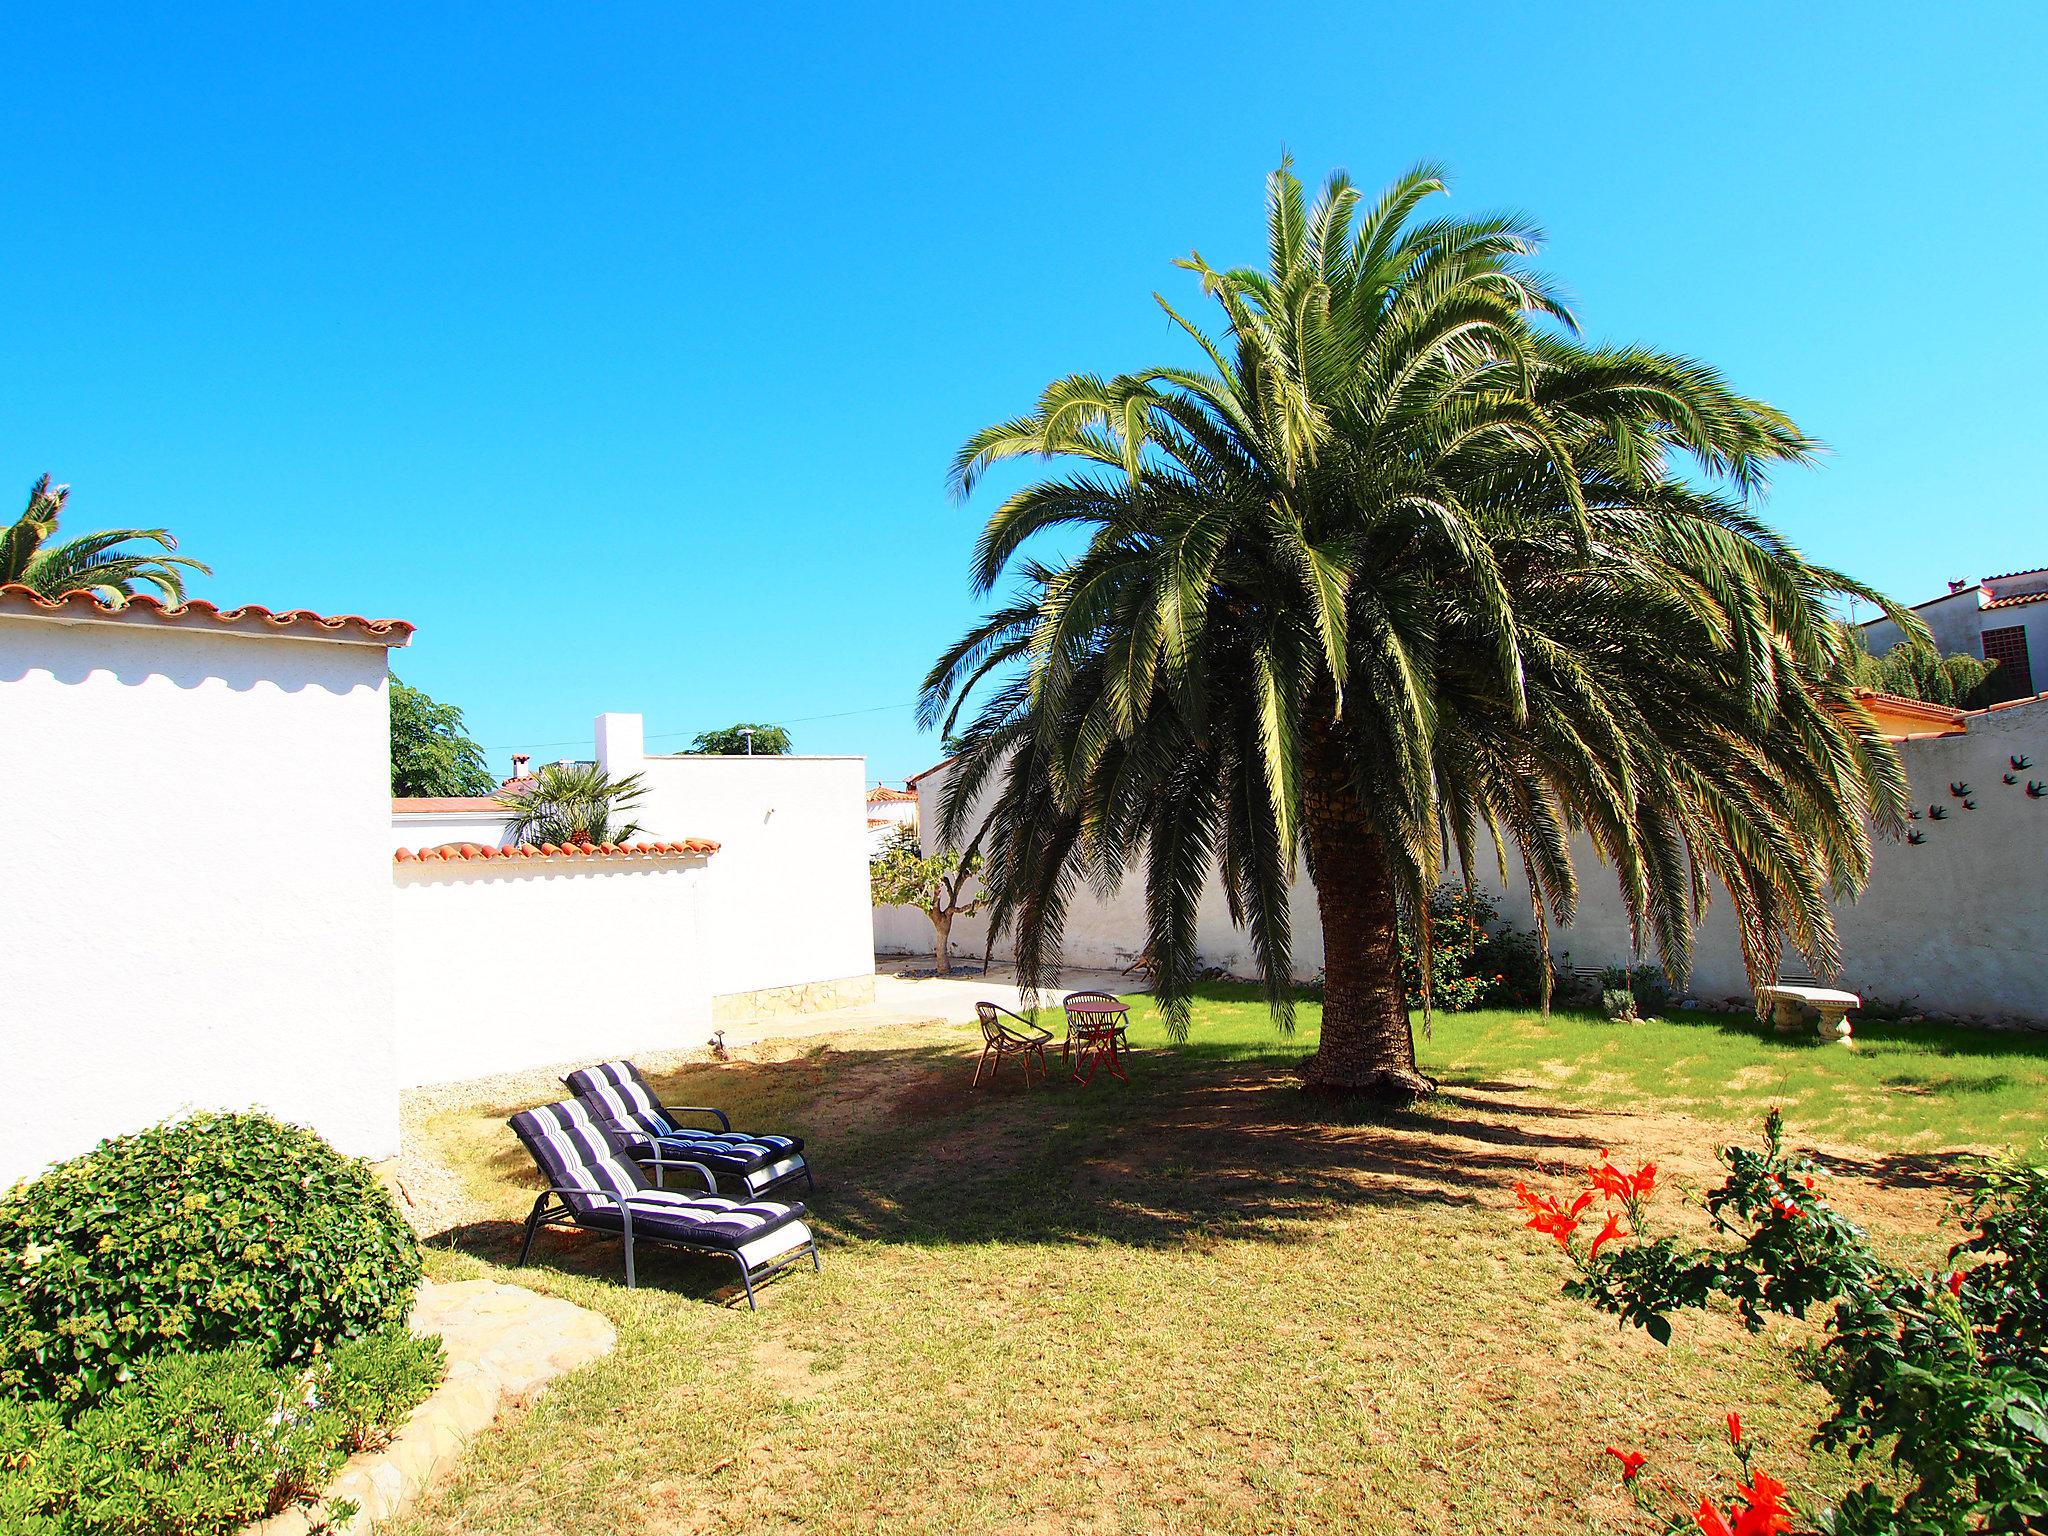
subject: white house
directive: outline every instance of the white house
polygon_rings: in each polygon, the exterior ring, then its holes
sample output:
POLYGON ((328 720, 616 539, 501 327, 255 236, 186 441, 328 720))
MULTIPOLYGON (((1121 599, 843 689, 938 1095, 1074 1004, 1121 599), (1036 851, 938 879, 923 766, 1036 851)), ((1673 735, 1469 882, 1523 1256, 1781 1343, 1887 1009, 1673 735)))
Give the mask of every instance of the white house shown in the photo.
MULTIPOLYGON (((1978 582, 1950 581, 1948 593, 1914 606, 1913 610, 1927 625, 1941 653, 1966 653, 2000 663, 1992 681, 1992 700, 2005 701, 2028 697, 2048 686, 2048 646, 2048 567, 1983 578, 1978 582)), ((1880 655, 1900 642, 1900 631, 1889 619, 1880 618, 1862 625, 1868 649, 1880 655)))
POLYGON ((387 652, 413 633, 404 622, 135 599, 116 612, 80 592, 52 602, 12 585, 0 588, 0 839, 0 930, 8 934, 0 1026, 11 1112, 0 1118, 0 1183, 187 1108, 260 1106, 317 1128, 344 1151, 380 1158, 396 1152, 399 1123, 392 1034, 391 846, 388 816, 387 652))

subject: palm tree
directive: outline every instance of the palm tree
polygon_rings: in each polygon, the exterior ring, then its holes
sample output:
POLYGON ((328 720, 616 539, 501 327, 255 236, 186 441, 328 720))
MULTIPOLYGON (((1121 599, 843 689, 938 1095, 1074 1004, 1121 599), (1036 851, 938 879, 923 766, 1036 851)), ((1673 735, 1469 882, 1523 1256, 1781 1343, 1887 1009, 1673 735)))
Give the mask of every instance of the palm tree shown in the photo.
POLYGON ((0 534, 0 585, 20 584, 47 598, 82 590, 116 606, 133 594, 137 583, 153 586, 163 598, 176 603, 184 597, 183 569, 211 575, 210 567, 198 561, 169 554, 139 553, 120 547, 136 540, 151 542, 166 551, 176 550, 176 541, 166 529, 111 529, 51 544, 70 492, 68 485, 53 485, 47 472, 32 486, 24 515, 0 534))
POLYGON ((1219 343, 1160 301, 1208 364, 1055 380, 1030 414, 982 430, 960 450, 953 485, 964 498, 990 466, 1026 455, 1065 464, 1010 495, 989 518, 976 551, 975 588, 985 594, 1014 571, 1019 591, 939 658, 924 684, 923 722, 966 735, 941 811, 941 833, 956 842, 988 797, 987 882, 1028 984, 1056 967, 1063 915, 1079 880, 1109 888, 1141 869, 1160 998, 1175 1031, 1186 1028, 1199 892, 1215 876, 1248 936, 1277 1019, 1290 1023, 1292 944, 1286 895, 1301 855, 1315 884, 1326 956, 1322 1037, 1304 1072, 1318 1089, 1401 1097, 1424 1093, 1401 984, 1398 923, 1428 924, 1426 894, 1449 865, 1471 878, 1483 851, 1527 880, 1538 935, 1571 918, 1578 894, 1571 839, 1582 832, 1618 878, 1641 945, 1653 938, 1674 975, 1689 969, 1691 930, 1714 886, 1735 905, 1752 973, 1774 970, 1783 934, 1825 971, 1838 961, 1826 892, 1855 892, 1869 871, 1869 825, 1903 826, 1905 776, 1848 683, 1827 601, 1849 592, 1899 612, 1873 592, 1805 561, 1747 510, 1773 463, 1806 460, 1815 447, 1781 411, 1736 394, 1703 363, 1641 350, 1585 347, 1530 257, 1537 232, 1514 219, 1418 220, 1417 208, 1443 184, 1427 166, 1401 177, 1371 206, 1338 174, 1311 207, 1285 163, 1269 180, 1269 270, 1223 270, 1185 259, 1228 323, 1219 343), (1048 529, 1086 536, 1071 559, 1028 560, 1021 547, 1048 529))
POLYGON ((641 831, 640 823, 630 821, 614 822, 613 813, 625 811, 647 794, 640 773, 613 780, 596 764, 562 762, 541 767, 530 786, 500 792, 497 798, 514 813, 509 825, 510 840, 515 843, 570 845, 600 845, 626 843, 641 831))

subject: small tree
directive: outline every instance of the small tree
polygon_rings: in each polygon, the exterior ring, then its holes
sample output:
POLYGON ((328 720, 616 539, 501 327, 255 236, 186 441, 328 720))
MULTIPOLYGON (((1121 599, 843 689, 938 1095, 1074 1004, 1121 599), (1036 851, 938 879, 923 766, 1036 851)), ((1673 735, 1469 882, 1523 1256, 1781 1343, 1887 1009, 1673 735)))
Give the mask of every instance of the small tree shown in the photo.
POLYGON ((788 731, 780 726, 741 723, 725 728, 701 733, 693 740, 692 749, 695 753, 718 755, 787 755, 792 748, 788 731))
POLYGON ((948 951, 951 925, 956 916, 972 916, 980 909, 988 894, 980 879, 982 859, 977 847, 979 836, 964 850, 948 848, 930 856, 922 854, 916 829, 901 827, 886 848, 871 861, 871 899, 877 905, 910 905, 922 911, 934 925, 936 974, 951 975, 948 951))
POLYGON ((463 712, 456 706, 440 703, 424 692, 409 686, 392 674, 389 695, 391 784, 393 795, 415 797, 487 795, 497 788, 497 781, 487 769, 482 750, 465 732, 463 712))
POLYGON ((594 763, 559 763, 542 766, 531 788, 505 791, 499 798, 515 812, 509 829, 512 842, 560 845, 597 845, 625 843, 642 830, 638 822, 613 820, 614 813, 626 811, 646 794, 640 773, 612 780, 594 763))

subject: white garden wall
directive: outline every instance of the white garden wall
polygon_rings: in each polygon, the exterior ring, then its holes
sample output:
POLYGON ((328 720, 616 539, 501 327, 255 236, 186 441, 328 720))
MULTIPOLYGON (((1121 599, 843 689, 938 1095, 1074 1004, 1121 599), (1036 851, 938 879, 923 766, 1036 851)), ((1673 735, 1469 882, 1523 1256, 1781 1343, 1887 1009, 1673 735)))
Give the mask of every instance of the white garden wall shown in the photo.
MULTIPOLYGON (((2048 799, 2027 796, 2028 781, 2048 785, 2048 700, 2032 700, 1971 714, 1964 734, 1901 743, 1922 820, 1912 824, 1922 844, 1879 843, 1871 885, 1860 900, 1835 909, 1845 957, 1843 983, 1870 999, 1913 1005, 1940 1016, 2048 1026, 2048 799), (1965 811, 1949 784, 1968 784, 1977 809, 1965 811), (1930 805, 1947 812, 1941 820, 1928 819, 1930 805), (2030 760, 2026 770, 2011 767, 2013 757, 2030 760)), ((1084 889, 1076 894, 1068 919, 1063 957, 1075 966, 1121 967, 1146 945, 1142 879, 1134 877, 1107 901, 1084 889)), ((1582 837, 1575 850, 1582 894, 1576 924, 1552 935, 1552 951, 1579 965, 1629 964, 1632 952, 1627 922, 1611 875, 1582 837)), ((1692 991, 1707 999, 1746 998, 1749 988, 1726 899, 1713 904, 1696 938, 1692 991)), ((1220 891, 1212 882, 1202 902, 1198 942, 1203 964, 1247 975, 1254 970, 1246 937, 1229 924, 1220 891)), ((932 926, 913 908, 873 908, 875 947, 880 954, 930 954, 932 926)), ((1303 874, 1293 892, 1296 974, 1312 977, 1323 961, 1312 887, 1303 874)), ((943 766, 917 781, 926 845, 932 846, 949 769, 943 766)), ((1501 899, 1503 915, 1527 927, 1527 888, 1517 879, 1504 892, 1490 865, 1474 873, 1501 899)), ((952 928, 955 957, 979 959, 987 940, 984 920, 962 918, 952 928)), ((1801 963, 1788 953, 1788 971, 1801 963)))
POLYGON ((261 619, 250 633, 202 616, 162 620, 140 602, 125 615, 80 620, 78 602, 47 616, 11 599, 0 613, 0 802, 0 930, 8 934, 0 993, 0 1037, 10 1109, 0 1120, 0 1184, 185 1109, 261 1107, 316 1128, 344 1151, 381 1158, 398 1150, 398 1113, 391 1028, 386 647, 405 635, 298 638, 261 619))
POLYGON ((405 1087, 471 1078, 548 1064, 581 1065, 638 1051, 700 1046, 708 1037, 710 994, 700 929, 705 857, 593 857, 404 862, 391 873, 398 1081, 405 1087))
POLYGON ((873 989, 874 953, 868 880, 864 758, 854 757, 750 756, 638 756, 638 716, 604 716, 598 724, 599 759, 614 776, 644 770, 648 794, 633 813, 650 839, 705 837, 721 844, 705 875, 703 930, 709 990, 716 997, 837 985, 836 999, 850 1001, 873 989))

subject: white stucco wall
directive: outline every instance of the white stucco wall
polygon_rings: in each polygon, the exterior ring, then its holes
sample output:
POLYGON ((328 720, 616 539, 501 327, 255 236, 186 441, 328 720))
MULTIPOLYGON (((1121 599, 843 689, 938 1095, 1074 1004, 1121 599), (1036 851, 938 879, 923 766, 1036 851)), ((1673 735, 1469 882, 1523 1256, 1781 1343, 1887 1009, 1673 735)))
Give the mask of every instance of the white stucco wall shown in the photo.
MULTIPOLYGON (((1069 907, 1062 948, 1063 963, 1081 969, 1121 969, 1136 960, 1147 946, 1144 889, 1141 873, 1105 899, 1086 886, 1076 891, 1069 907)), ((1255 970, 1249 938, 1231 923, 1220 885, 1213 878, 1205 889, 1197 916, 1198 951, 1202 964, 1243 976, 1255 970)), ((918 910, 907 907, 872 907, 874 949, 879 954, 924 956, 934 952, 932 923, 918 910)), ((1295 972, 1299 979, 1310 979, 1323 967, 1322 940, 1313 887, 1304 874, 1296 881, 1292 894, 1295 972)), ((936 845, 945 789, 953 770, 943 767, 918 779, 920 843, 928 852, 936 845)), ((950 951, 957 960, 980 960, 988 940, 985 917, 956 917, 950 933, 950 951)), ((1010 958, 1008 942, 997 945, 995 958, 1010 958)))
POLYGON ((398 1150, 398 1118, 390 1021, 390 843, 385 645, 377 643, 225 633, 196 623, 82 622, 0 616, 0 930, 8 934, 0 993, 0 1051, 11 1109, 0 1120, 0 1184, 185 1109, 260 1107, 314 1127, 345 1152, 383 1158, 398 1150))
MULTIPOLYGON (((1926 836, 1923 844, 1879 843, 1871 883, 1861 899, 1835 908, 1845 958, 1843 983, 1872 1001, 1909 1004, 1941 1016, 2048 1027, 2048 800, 2027 797, 2026 782, 2048 783, 2048 699, 1972 713, 1967 734, 1901 744, 1921 818, 1912 827, 1926 836), (1967 811, 1949 791, 1950 782, 1969 784, 1977 809, 1967 811), (1926 818, 1931 804, 1948 811, 1943 821, 1926 818), (2012 757, 2028 758, 2032 767, 2014 771, 2012 757)), ((1578 965, 1631 964, 1630 933, 1613 877, 1582 836, 1574 846, 1582 896, 1575 924, 1552 934, 1552 951, 1578 965)), ((1122 966, 1143 949, 1146 931, 1141 882, 1132 879, 1107 903, 1084 889, 1074 900, 1066 930, 1065 957, 1073 965, 1122 966)), ((1728 902, 1712 904, 1696 939, 1691 991, 1709 1000, 1746 998, 1749 988, 1728 902)), ((1249 945, 1230 924, 1214 882, 1204 897, 1199 928, 1202 962, 1242 974, 1252 973, 1249 945)), ((923 954, 932 950, 931 924, 912 908, 873 909, 877 952, 923 954)), ((1297 976, 1312 975, 1323 959, 1312 888, 1305 876, 1296 882, 1293 905, 1297 976)), ((1503 916, 1528 927, 1527 889, 1517 878, 1504 890, 1489 865, 1474 874, 1501 899, 1503 916)), ((957 919, 952 933, 955 956, 979 958, 987 938, 983 919, 957 919)), ((920 780, 924 828, 936 827, 947 769, 920 780)), ((1788 971, 1802 963, 1788 952, 1788 971)))
POLYGON ((649 839, 711 838, 722 846, 705 873, 703 931, 710 990, 714 996, 873 976, 874 954, 867 867, 866 764, 861 757, 745 756, 634 756, 640 738, 637 716, 599 717, 599 760, 613 776, 643 771, 648 792, 633 813, 649 839))
POLYGON ((391 821, 394 848, 431 848, 453 843, 474 843, 486 846, 503 846, 510 817, 507 811, 392 812, 391 821))
POLYGON ((580 1065, 637 1051, 701 1045, 708 1037, 710 987, 702 945, 700 900, 707 878, 704 858, 556 858, 398 864, 389 877, 398 1081, 405 1087, 471 1078, 548 1064, 580 1065))

